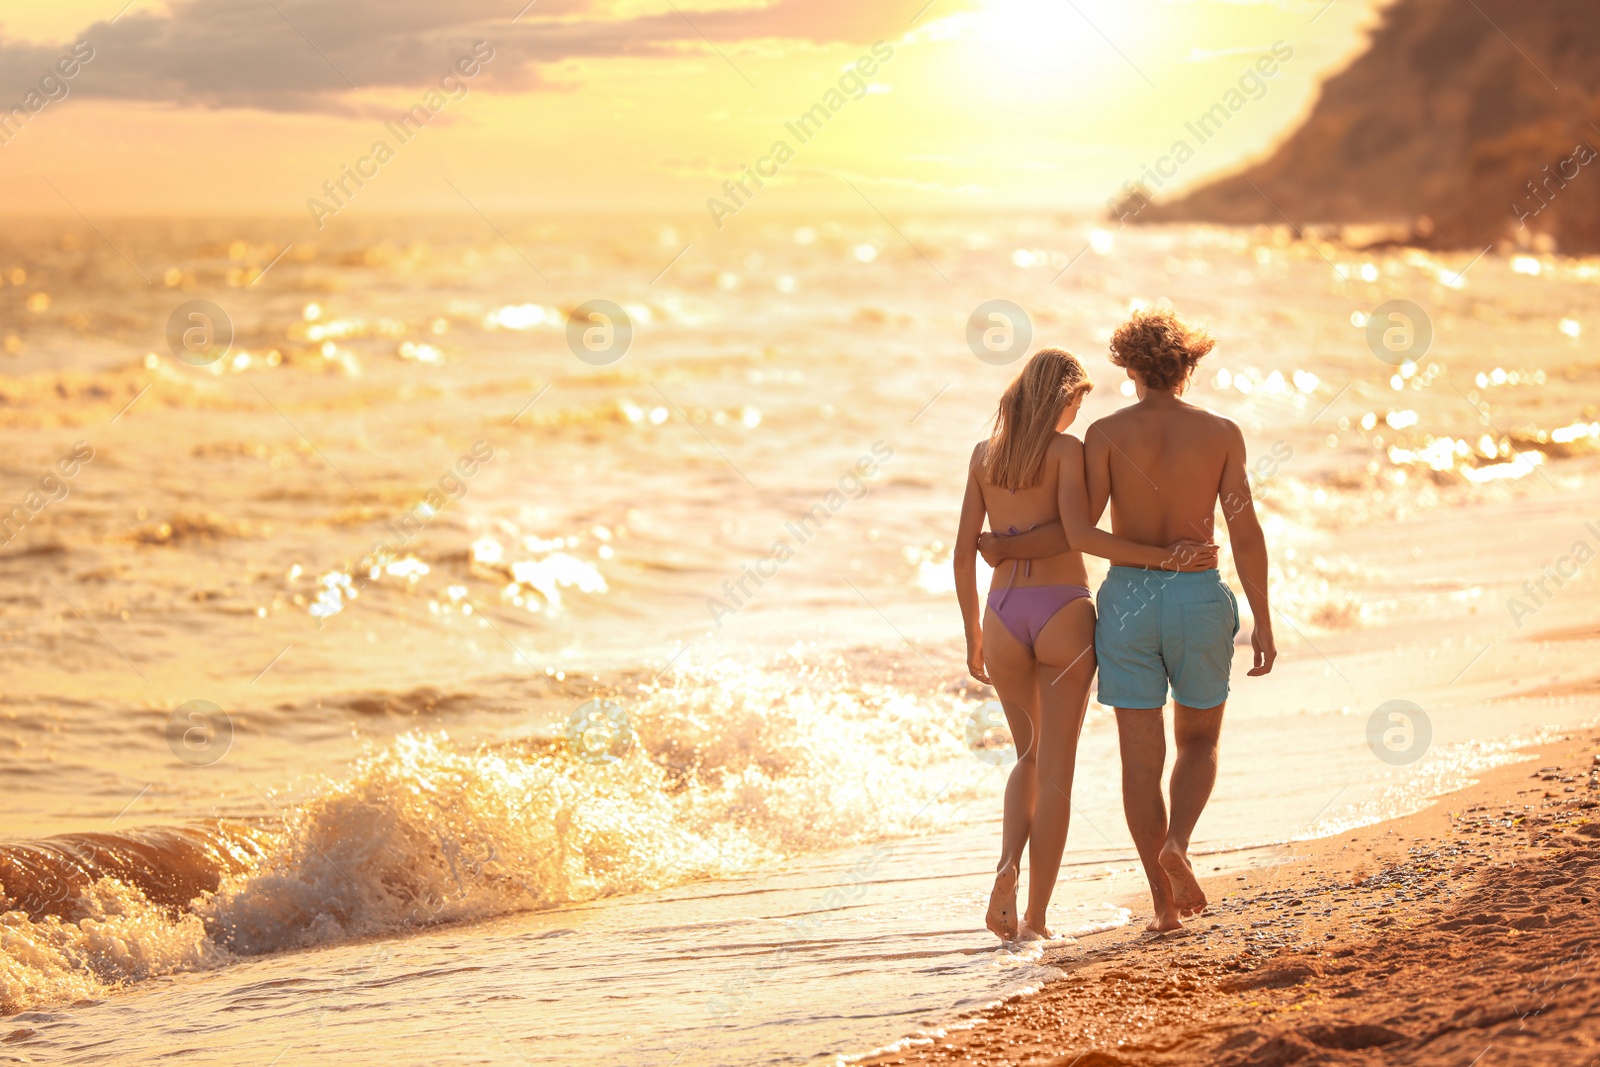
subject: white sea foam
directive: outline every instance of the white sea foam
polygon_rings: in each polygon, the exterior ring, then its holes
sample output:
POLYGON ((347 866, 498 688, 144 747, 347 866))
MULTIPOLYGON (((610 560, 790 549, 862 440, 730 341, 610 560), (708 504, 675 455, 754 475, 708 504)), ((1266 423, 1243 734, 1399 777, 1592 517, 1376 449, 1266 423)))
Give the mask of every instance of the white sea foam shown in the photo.
POLYGON ((349 774, 306 803, 284 808, 284 824, 266 842, 265 853, 175 914, 154 905, 135 887, 104 877, 78 902, 70 919, 10 911, 0 921, 0 1011, 88 997, 154 975, 219 966, 233 959, 555 906, 750 871, 804 852, 927 832, 944 823, 943 812, 974 794, 950 780, 972 760, 961 734, 966 705, 956 696, 922 697, 886 685, 852 683, 844 673, 793 662, 766 669, 731 663, 677 666, 671 680, 614 697, 626 707, 636 743, 615 763, 585 763, 559 739, 464 747, 442 733, 412 733, 360 759, 349 774))

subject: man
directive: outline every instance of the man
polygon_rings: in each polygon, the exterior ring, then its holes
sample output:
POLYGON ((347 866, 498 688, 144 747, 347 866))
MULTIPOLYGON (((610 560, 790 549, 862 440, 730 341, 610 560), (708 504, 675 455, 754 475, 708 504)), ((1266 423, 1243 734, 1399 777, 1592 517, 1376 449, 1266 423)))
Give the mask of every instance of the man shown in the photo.
MULTIPOLYGON (((1148 930, 1174 930, 1208 906, 1187 855, 1191 835, 1216 780, 1218 743, 1239 619, 1236 600, 1215 569, 1186 573, 1125 565, 1114 559, 1097 597, 1096 653, 1099 665, 1099 702, 1116 709, 1123 769, 1123 796, 1127 821, 1151 888, 1155 914, 1148 930), (1176 758, 1171 778, 1170 822, 1160 783, 1166 754, 1163 712, 1169 686, 1175 706, 1176 758)), ((1236 423, 1182 400, 1198 364, 1216 342, 1166 310, 1138 312, 1111 339, 1111 358, 1135 384, 1138 402, 1090 425, 1083 442, 1089 526, 1097 522, 1109 500, 1113 534, 1142 544, 1164 546, 1183 538, 1210 542, 1219 501, 1228 528, 1237 570, 1254 617, 1252 677, 1269 673, 1276 655, 1268 599, 1266 545, 1251 497, 1243 436, 1236 423)), ((981 537, 980 549, 992 565, 1003 559, 1043 557, 1060 553, 1085 532, 1053 524, 1015 537, 981 537)))

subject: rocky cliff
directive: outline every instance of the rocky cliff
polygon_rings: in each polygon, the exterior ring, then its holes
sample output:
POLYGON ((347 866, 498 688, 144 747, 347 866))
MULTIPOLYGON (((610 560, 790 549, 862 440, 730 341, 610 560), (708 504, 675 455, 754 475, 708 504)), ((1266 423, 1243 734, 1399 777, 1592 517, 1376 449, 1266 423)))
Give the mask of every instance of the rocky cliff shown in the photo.
POLYGON ((1327 80, 1309 117, 1269 158, 1168 202, 1135 203, 1129 222, 1192 221, 1315 224, 1387 224, 1403 239, 1437 247, 1478 247, 1503 241, 1580 253, 1600 252, 1600 3, 1592 0, 1398 0, 1384 12, 1368 49, 1349 68, 1327 80))

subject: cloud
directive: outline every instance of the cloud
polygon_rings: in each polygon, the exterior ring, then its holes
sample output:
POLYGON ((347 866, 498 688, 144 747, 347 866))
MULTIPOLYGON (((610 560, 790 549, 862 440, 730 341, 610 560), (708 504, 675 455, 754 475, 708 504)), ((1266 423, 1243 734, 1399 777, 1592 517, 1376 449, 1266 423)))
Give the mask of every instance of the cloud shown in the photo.
MULTIPOLYGON (((77 35, 91 44, 96 54, 70 86, 76 95, 197 107, 352 113, 360 109, 347 98, 356 91, 430 87, 478 41, 489 41, 497 54, 477 82, 511 90, 550 88, 538 75, 540 65, 572 58, 679 56, 717 42, 773 38, 819 43, 863 43, 895 37, 907 30, 926 0, 776 0, 763 6, 705 11, 678 3, 678 10, 623 20, 597 15, 591 0, 538 0, 512 25, 524 0, 354 0, 336 4, 321 0, 178 0, 167 15, 133 12, 112 22, 96 22, 77 35)), ((70 47, 0 40, 0 103, 20 99, 70 47)))

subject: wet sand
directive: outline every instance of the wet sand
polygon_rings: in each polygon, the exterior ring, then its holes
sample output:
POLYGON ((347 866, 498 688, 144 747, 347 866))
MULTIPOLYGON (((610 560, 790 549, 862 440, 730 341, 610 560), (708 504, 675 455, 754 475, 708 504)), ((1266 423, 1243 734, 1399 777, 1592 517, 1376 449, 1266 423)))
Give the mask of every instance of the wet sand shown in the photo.
POLYGON ((1201 881, 1213 904, 1204 917, 1171 936, 1142 933, 1142 917, 1128 928, 1061 950, 1062 977, 1032 995, 1016 996, 864 1060, 870 1065, 949 1064, 1093 1067, 1195 1064, 1261 1067, 1290 1064, 1501 1065, 1592 1065, 1600 1062, 1600 733, 1589 729, 1525 751, 1532 761, 1505 766, 1414 815, 1287 848, 1276 865, 1201 881))

